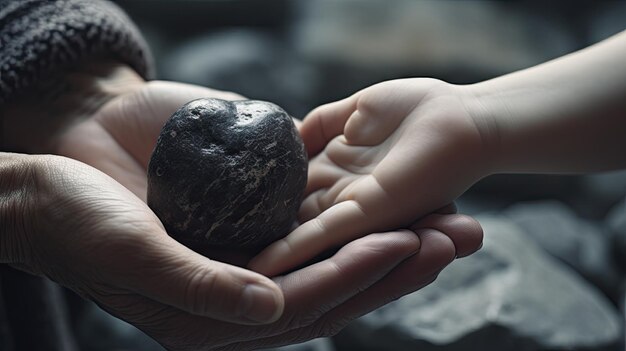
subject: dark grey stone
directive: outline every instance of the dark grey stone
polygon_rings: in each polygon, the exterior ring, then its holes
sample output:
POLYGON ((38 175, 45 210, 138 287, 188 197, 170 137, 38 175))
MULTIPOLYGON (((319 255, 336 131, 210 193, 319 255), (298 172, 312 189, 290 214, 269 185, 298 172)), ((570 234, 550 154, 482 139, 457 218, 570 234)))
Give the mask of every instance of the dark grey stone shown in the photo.
POLYGON ((527 237, 535 241, 539 246, 551 255, 563 261, 573 268, 584 277, 599 287, 606 293, 612 296, 617 295, 621 277, 615 264, 611 252, 611 239, 610 234, 601 223, 597 223, 580 218, 566 205, 558 201, 521 202, 506 209, 503 214, 524 230, 527 237))
POLYGON ((617 310, 605 297, 566 266, 549 256, 532 241, 527 239, 527 233, 504 217, 478 216, 485 231, 484 247, 474 255, 455 262, 443 271, 432 285, 385 306, 357 320, 334 338, 338 350, 414 351, 447 350, 507 350, 511 351, 542 350, 617 350, 623 331, 623 324, 617 310))
POLYGON ((278 106, 267 102, 248 100, 231 102, 217 99, 198 99, 187 104, 177 111, 163 127, 148 167, 148 204, 162 221, 168 233, 184 244, 195 249, 206 247, 246 250, 258 250, 288 233, 295 221, 306 183, 308 162, 303 143, 290 116, 278 106))

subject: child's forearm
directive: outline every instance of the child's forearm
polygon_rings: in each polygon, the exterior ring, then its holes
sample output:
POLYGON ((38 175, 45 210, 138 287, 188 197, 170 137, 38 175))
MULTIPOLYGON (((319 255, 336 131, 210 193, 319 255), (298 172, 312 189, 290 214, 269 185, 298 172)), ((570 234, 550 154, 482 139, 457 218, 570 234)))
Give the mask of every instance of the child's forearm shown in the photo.
POLYGON ((532 68, 466 87, 471 97, 469 104, 488 146, 493 152, 493 172, 584 172, 608 170, 626 167, 626 31, 616 36, 580 51, 532 68))

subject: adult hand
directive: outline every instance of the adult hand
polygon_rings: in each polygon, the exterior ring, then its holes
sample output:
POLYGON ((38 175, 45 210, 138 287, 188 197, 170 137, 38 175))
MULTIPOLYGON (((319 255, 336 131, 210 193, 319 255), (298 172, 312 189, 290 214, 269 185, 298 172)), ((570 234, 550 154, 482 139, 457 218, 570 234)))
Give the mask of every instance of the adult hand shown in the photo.
POLYGON ((32 273, 46 276, 94 300, 102 306, 135 322, 144 323, 160 311, 171 309, 190 315, 204 316, 238 323, 253 324, 273 322, 282 314, 283 298, 280 289, 269 279, 253 272, 207 259, 179 244, 168 236, 159 220, 144 202, 114 180, 93 168, 76 161, 57 156, 32 156, 0 153, 2 188, 8 196, 0 208, 3 228, 1 260, 32 273))
POLYGON ((0 248, 1 262, 8 263, 32 273, 44 275, 94 301, 104 309, 138 327, 169 349, 186 350, 245 350, 303 341, 320 336, 334 334, 352 319, 429 283, 454 257, 459 247, 466 251, 476 250, 480 242, 480 228, 466 218, 458 216, 431 216, 423 228, 369 235, 348 244, 330 258, 274 279, 274 283, 256 273, 208 259, 184 247, 167 235, 159 221, 145 204, 119 183, 95 169, 76 161, 57 156, 30 156, 0 153, 2 190, 9 195, 3 203, 0 214, 3 227, 0 248), (275 323, 264 325, 246 325, 278 318, 283 306, 282 295, 285 302, 284 313, 275 323), (468 231, 475 241, 466 241, 468 231))
POLYGON ((193 85, 164 81, 145 81, 127 66, 111 62, 99 62, 84 65, 62 78, 55 80, 54 84, 61 86, 59 95, 41 99, 42 93, 33 98, 18 102, 5 108, 6 123, 5 143, 11 150, 32 153, 48 153, 66 156, 86 163, 109 175, 145 201, 147 194, 147 181, 146 172, 148 163, 162 126, 175 111, 190 100, 205 97, 233 100, 245 98, 236 94, 193 85))
MULTIPOLYGON (((419 235, 406 230, 366 236, 346 245, 332 257, 274 279, 284 296, 285 306, 282 318, 266 326, 251 326, 222 322, 229 317, 221 315, 207 317, 192 313, 174 304, 166 304, 153 298, 153 294, 170 292, 183 283, 169 283, 159 278, 165 273, 153 272, 152 278, 164 284, 148 288, 153 292, 111 294, 112 302, 88 295, 109 312, 137 326, 167 347, 174 349, 227 349, 242 350, 286 344, 335 333, 349 321, 407 293, 413 292, 429 282, 459 253, 474 251, 479 247, 482 233, 475 221, 460 215, 435 215, 425 219, 412 229, 419 235)), ((96 104, 75 110, 79 116, 60 120, 58 116, 37 116, 66 108, 63 103, 59 108, 41 109, 40 104, 33 103, 31 111, 23 105, 8 111, 22 112, 19 118, 7 120, 14 131, 27 130, 34 121, 49 126, 46 138, 37 138, 35 133, 12 133, 26 137, 5 139, 12 148, 36 152, 56 152, 79 159, 105 172, 143 199, 146 191, 145 167, 162 124, 174 110, 189 100, 200 97, 240 98, 235 95, 200 87, 168 82, 144 82, 123 67, 114 67, 113 74, 107 69, 93 89, 99 94, 92 94, 86 88, 82 73, 70 76, 65 98, 55 101, 73 101, 87 90, 88 98, 78 100, 96 104)), ((165 235, 160 224, 157 237, 169 248, 153 265, 157 270, 165 262, 171 262, 170 270, 181 273, 182 262, 191 259, 193 264, 217 265, 222 272, 242 273, 237 268, 210 260, 191 252, 165 235)), ((88 234, 76 237, 98 242, 104 234, 87 230, 88 234)), ((126 263, 128 272, 141 271, 147 264, 126 263)), ((133 245, 139 263, 143 261, 144 250, 141 245, 133 245)), ((88 261, 79 266, 98 271, 98 262, 88 261)), ((108 255, 112 258, 130 250, 113 250, 108 255)), ((199 304, 208 304, 214 301, 209 294, 199 304)), ((152 239, 156 236, 141 231, 144 238, 152 239)), ((133 279, 142 279, 145 274, 133 274, 133 279)), ((53 273, 42 272, 62 283, 53 273)), ((127 225, 124 230, 131 230, 137 226, 127 225)), ((234 320, 238 313, 231 311, 234 320)), ((120 218, 124 224, 130 221, 120 218)), ((89 193, 96 199, 98 194, 89 193)))
POLYGON ((249 268, 270 275, 292 268, 330 248, 338 246, 372 232, 409 227, 413 221, 451 202, 476 181, 488 173, 487 157, 483 151, 483 140, 475 120, 466 107, 466 97, 463 88, 430 79, 405 79, 381 83, 365 89, 346 99, 317 108, 306 117, 300 130, 310 156, 309 178, 304 201, 299 214, 303 224, 285 238, 272 244, 251 262, 249 268))

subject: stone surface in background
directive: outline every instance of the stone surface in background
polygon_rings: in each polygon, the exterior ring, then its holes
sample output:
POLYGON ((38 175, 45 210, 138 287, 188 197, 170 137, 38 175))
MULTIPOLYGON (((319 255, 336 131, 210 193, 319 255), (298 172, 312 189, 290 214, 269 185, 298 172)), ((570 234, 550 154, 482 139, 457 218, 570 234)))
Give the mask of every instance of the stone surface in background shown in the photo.
POLYGON ((312 108, 310 104, 318 84, 318 73, 314 68, 299 58, 274 36, 258 31, 239 29, 207 33, 186 41, 163 58, 162 68, 164 77, 168 79, 208 86, 216 89, 233 91, 252 99, 265 100, 278 104, 294 117, 302 117, 312 108))
POLYGON ((485 229, 484 247, 478 253, 455 262, 443 272, 433 284, 414 294, 405 297, 357 320, 335 338, 337 350, 382 351, 479 350, 483 351, 498 350, 520 351, 525 350, 618 350, 623 326, 617 310, 605 297, 566 266, 549 256, 532 241, 523 230, 504 217, 480 216, 479 220, 485 229))
POLYGON ((569 207, 558 201, 543 201, 539 202, 526 202, 515 204, 501 213, 509 218, 524 231, 526 237, 532 239, 543 249, 551 255, 566 263, 588 280, 598 286, 605 292, 611 296, 617 296, 621 278, 615 265, 611 251, 610 233, 600 224, 588 221, 577 216, 569 207))
POLYGON ((616 171, 585 175, 581 180, 581 185, 580 190, 573 199, 572 204, 578 213, 588 218, 603 219, 611 208, 612 208, 626 196, 626 169, 620 171, 616 171))

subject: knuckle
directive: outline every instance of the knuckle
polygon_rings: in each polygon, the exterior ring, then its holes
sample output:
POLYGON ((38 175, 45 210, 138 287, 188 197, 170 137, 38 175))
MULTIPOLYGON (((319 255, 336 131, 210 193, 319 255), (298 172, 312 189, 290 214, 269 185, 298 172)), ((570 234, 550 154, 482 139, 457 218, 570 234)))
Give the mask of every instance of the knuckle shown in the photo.
POLYGON ((431 254, 433 262, 442 267, 447 265, 453 261, 456 257, 456 247, 451 238, 437 230, 428 228, 418 230, 418 232, 423 244, 428 246, 431 254))

